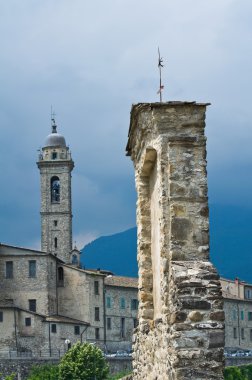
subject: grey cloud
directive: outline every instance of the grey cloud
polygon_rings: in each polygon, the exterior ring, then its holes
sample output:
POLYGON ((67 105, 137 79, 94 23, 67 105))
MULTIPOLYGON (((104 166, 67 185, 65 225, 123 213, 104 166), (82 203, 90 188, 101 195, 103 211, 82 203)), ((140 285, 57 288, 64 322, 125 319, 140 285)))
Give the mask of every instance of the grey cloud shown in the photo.
POLYGON ((73 176, 74 231, 80 236, 117 232, 135 224, 135 196, 133 167, 130 159, 124 156, 131 104, 142 101, 158 101, 157 45, 159 45, 165 62, 163 73, 165 88, 164 99, 208 101, 212 103, 207 112, 207 123, 210 200, 237 204, 249 200, 251 180, 248 170, 252 163, 251 142, 250 90, 252 86, 250 71, 252 55, 250 51, 252 27, 250 21, 252 6, 250 1, 227 0, 206 2, 201 0, 155 1, 114 0, 85 2, 81 0, 70 0, 36 2, 12 0, 0 5, 0 41, 1 45, 0 76, 0 137, 1 199, 0 240, 25 245, 39 240, 39 177, 35 162, 38 149, 50 131, 50 108, 52 103, 55 110, 59 131, 64 134, 71 149, 76 166, 73 176))

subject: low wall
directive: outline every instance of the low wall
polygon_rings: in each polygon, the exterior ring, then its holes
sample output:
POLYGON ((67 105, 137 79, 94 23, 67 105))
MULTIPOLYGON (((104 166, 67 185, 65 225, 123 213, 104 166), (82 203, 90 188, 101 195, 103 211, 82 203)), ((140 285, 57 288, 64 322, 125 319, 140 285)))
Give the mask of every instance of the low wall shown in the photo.
POLYGON ((25 380, 27 377, 30 370, 32 366, 36 365, 51 364, 58 364, 59 360, 51 359, 25 359, 21 358, 23 359, 0 359, 0 380, 4 379, 5 377, 6 376, 12 374, 12 373, 19 374, 19 378, 17 375, 15 379, 21 380, 25 380))
POLYGON ((113 358, 107 358, 107 361, 109 365, 111 374, 115 374, 119 372, 126 371, 132 371, 132 358, 130 357, 124 357, 120 358, 120 357, 115 358, 111 357, 113 358))
MULTIPOLYGON (((0 380, 2 380, 8 375, 14 373, 19 374, 19 379, 17 375, 15 379, 22 380, 26 380, 29 372, 32 366, 36 365, 51 364, 58 364, 60 359, 41 359, 29 358, 25 359, 25 358, 20 359, 16 358, 14 359, 0 359, 0 380)), ((118 358, 107 358, 106 361, 108 362, 110 369, 110 373, 113 374, 123 371, 132 371, 132 359, 129 357, 123 358, 118 358)))
POLYGON ((234 357, 230 358, 225 358, 225 365, 226 367, 231 366, 238 366, 252 364, 252 357, 234 357))

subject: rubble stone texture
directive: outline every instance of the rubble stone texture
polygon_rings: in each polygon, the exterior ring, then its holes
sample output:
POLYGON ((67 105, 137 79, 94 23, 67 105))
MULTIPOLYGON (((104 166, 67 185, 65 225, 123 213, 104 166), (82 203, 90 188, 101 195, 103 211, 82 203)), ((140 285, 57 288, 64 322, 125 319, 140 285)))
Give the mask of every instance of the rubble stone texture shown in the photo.
POLYGON ((206 104, 198 104, 194 102, 169 102, 167 103, 142 103, 132 106, 130 127, 127 151, 134 163, 136 187, 138 195, 137 206, 139 285, 139 325, 134 335, 133 376, 135 380, 145 379, 152 380, 223 379, 224 315, 221 288, 217 272, 209 260, 209 223, 207 189, 206 152, 206 138, 204 134, 206 104))

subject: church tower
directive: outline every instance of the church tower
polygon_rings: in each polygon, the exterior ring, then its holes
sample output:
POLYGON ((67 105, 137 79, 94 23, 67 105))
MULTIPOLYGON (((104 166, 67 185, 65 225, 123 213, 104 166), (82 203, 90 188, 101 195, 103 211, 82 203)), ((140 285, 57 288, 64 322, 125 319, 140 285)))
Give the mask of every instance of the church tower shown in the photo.
POLYGON ((66 145, 65 138, 57 132, 57 127, 53 118, 52 121, 52 133, 48 135, 39 157, 37 164, 40 171, 41 187, 41 250, 47 252, 51 252, 68 264, 70 260, 70 253, 72 250, 72 219, 71 184, 71 172, 74 166, 74 163, 71 157, 71 153, 66 145))

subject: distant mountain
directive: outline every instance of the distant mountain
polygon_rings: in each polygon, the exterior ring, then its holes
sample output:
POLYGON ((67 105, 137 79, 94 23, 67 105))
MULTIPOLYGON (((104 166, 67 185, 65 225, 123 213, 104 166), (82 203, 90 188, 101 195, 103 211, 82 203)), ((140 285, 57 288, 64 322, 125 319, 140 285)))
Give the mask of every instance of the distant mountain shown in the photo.
POLYGON ((82 264, 87 268, 97 269, 98 268, 111 271, 118 275, 133 277, 137 277, 138 272, 136 255, 137 249, 137 232, 136 227, 126 230, 126 231, 109 236, 103 236, 86 245, 82 251, 81 260, 82 264))
MULTIPOLYGON (((252 283, 252 209, 233 206, 210 205, 210 247, 211 259, 222 277, 234 279, 236 277, 248 282, 252 283)), ((82 263, 86 268, 99 268, 109 270, 118 275, 137 277, 137 262, 136 258, 137 244, 137 235, 136 228, 132 228, 126 231, 109 236, 100 237, 84 247, 83 252, 81 257, 82 263)))

